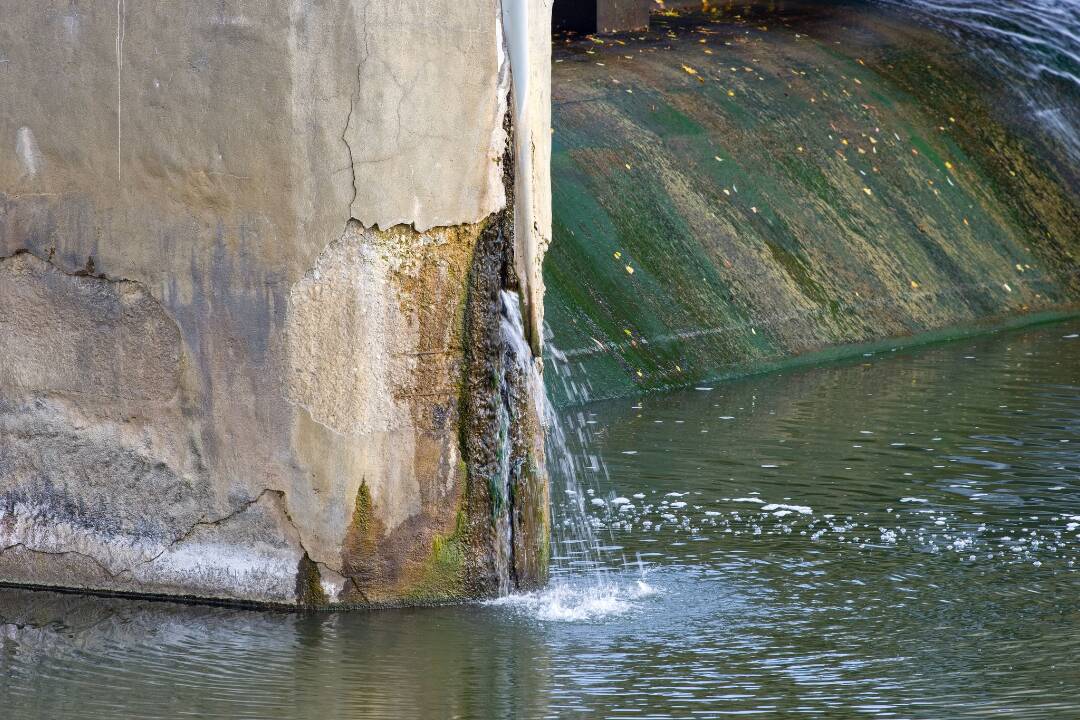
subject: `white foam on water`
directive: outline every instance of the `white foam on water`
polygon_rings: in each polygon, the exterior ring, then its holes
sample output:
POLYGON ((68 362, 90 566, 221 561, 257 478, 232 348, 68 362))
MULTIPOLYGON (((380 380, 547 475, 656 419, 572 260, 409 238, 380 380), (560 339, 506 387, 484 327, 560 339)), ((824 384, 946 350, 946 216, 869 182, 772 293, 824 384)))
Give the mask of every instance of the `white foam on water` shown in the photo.
POLYGON ((641 579, 627 585, 614 582, 585 582, 581 585, 557 583, 539 591, 509 595, 485 602, 485 606, 510 608, 534 619, 550 622, 578 622, 603 620, 624 615, 640 607, 636 601, 658 594, 658 590, 641 579))
POLYGON ((764 505, 761 509, 766 512, 781 511, 789 511, 801 514, 808 515, 812 513, 812 509, 810 506, 792 505, 775 503, 764 505))

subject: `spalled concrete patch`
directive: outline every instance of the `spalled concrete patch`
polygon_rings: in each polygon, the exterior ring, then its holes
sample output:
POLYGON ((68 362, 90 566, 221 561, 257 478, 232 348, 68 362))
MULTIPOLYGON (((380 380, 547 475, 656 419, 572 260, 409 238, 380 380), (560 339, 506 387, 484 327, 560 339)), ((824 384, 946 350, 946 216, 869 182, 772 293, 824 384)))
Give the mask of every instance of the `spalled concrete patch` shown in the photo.
POLYGON ((159 304, 139 283, 124 281, 112 281, 92 276, 92 260, 88 260, 88 270, 81 274, 66 273, 27 252, 0 260, 0 385, 99 398, 164 401, 173 397, 178 387, 180 340, 178 329, 159 304))
POLYGON ((366 232, 356 223, 350 223, 341 238, 331 243, 318 258, 314 267, 289 292, 286 332, 290 368, 286 393, 289 400, 305 408, 314 420, 340 434, 354 437, 401 427, 409 421, 407 408, 394 403, 393 389, 407 386, 412 360, 408 352, 417 345, 417 323, 403 311, 393 276, 407 258, 388 252, 389 244, 397 240, 408 250, 409 241, 430 242, 429 238, 398 230, 391 236, 376 232, 366 232))

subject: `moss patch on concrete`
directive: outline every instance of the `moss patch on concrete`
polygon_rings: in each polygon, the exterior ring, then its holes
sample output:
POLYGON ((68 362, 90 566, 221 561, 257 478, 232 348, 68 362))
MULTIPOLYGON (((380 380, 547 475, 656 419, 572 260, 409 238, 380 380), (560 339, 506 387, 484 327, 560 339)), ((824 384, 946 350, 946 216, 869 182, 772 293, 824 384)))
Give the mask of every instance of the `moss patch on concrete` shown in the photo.
POLYGON ((318 567, 305 552, 298 563, 296 583, 296 603, 303 607, 321 607, 328 605, 328 598, 322 586, 320 573, 318 567))
POLYGON ((453 532, 448 535, 436 534, 433 539, 430 553, 421 566, 410 586, 407 596, 408 601, 420 603, 443 602, 467 597, 466 572, 466 557, 467 549, 466 536, 468 524, 465 512, 459 509, 456 518, 456 522, 453 532))

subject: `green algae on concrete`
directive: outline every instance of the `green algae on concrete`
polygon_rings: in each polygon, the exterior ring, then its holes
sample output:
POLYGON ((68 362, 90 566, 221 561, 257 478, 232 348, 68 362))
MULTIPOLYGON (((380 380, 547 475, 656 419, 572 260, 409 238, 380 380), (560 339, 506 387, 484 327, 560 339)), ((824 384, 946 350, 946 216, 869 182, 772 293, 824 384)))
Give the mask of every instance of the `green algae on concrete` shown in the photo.
MULTIPOLYGON (((798 357, 839 356, 880 340, 954 334, 1037 313, 1069 311, 1080 303, 1080 215, 1075 171, 1054 160, 1052 145, 1016 126, 992 85, 946 38, 865 4, 776 2, 759 7, 726 2, 710 12, 655 14, 651 31, 600 38, 557 38, 553 87, 554 240, 545 266, 551 343, 588 377, 588 397, 605 397, 776 367, 798 357)), ((557 403, 570 401, 567 388, 554 383, 557 403)))
POLYGON ((407 597, 411 602, 420 603, 444 602, 468 598, 467 585, 465 581, 467 544, 466 539, 468 524, 465 513, 459 510, 455 527, 449 536, 437 535, 433 539, 431 553, 422 566, 410 588, 407 597))

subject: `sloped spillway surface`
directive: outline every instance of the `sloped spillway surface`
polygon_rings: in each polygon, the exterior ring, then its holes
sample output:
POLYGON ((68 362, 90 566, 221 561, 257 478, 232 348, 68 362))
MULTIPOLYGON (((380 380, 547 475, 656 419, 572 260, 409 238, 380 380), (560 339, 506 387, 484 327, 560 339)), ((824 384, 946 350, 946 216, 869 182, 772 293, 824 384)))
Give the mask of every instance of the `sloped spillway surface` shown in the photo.
MULTIPOLYGON (((955 328, 1074 307, 1080 302, 1080 177, 1069 146, 1076 129, 1055 123, 1052 109, 1068 121, 1080 108, 1077 86, 1055 75, 1037 74, 1038 59, 998 34, 977 33, 946 12, 923 12, 930 3, 816 2, 786 0, 766 3, 717 2, 713 11, 655 16, 650 31, 597 38, 558 37, 553 78, 553 244, 545 265, 552 343, 586 369, 594 399, 751 372, 826 348, 955 328)), ((1039 22, 1027 22, 1028 35, 1039 34, 1039 22)))

